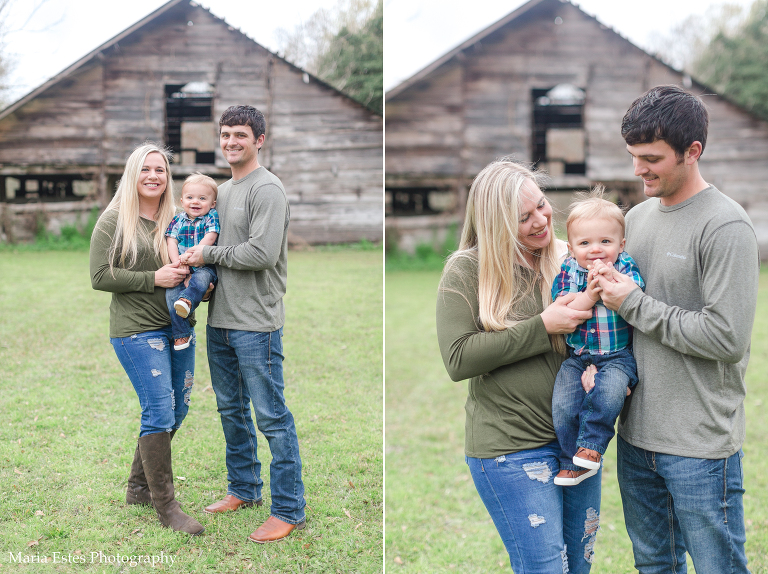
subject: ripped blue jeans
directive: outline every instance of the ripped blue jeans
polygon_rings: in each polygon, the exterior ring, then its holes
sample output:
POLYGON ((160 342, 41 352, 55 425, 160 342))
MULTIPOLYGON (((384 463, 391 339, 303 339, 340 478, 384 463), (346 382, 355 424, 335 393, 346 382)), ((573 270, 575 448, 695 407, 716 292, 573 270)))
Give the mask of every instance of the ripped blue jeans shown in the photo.
POLYGON ((509 454, 490 459, 466 458, 475 486, 501 537, 509 556, 513 572, 529 574, 587 574, 591 569, 595 541, 599 525, 602 468, 592 477, 575 486, 563 487, 555 485, 553 481, 559 470, 560 447, 556 441, 542 447, 509 454))
POLYGON ((194 333, 189 347, 181 351, 174 351, 171 325, 163 329, 141 333, 123 338, 111 338, 110 341, 120 362, 134 387, 139 399, 141 410, 140 436, 163 432, 169 432, 180 427, 188 411, 194 379, 194 363, 195 341, 194 333))

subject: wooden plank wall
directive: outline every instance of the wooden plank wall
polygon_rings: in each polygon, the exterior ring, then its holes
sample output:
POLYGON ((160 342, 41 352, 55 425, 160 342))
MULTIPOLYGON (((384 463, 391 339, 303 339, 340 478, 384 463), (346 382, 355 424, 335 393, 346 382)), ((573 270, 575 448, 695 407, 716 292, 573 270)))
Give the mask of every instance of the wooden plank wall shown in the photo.
MULTIPOLYGON (((549 87, 568 82, 586 90, 585 119, 587 162, 587 176, 564 176, 554 179, 559 188, 583 188, 591 182, 637 182, 620 130, 621 119, 633 100, 655 85, 684 82, 683 75, 666 66, 567 2, 545 1, 482 40, 419 81, 387 101, 386 186, 407 187, 435 178, 455 176, 455 168, 461 164, 465 181, 470 182, 476 173, 496 157, 511 155, 526 161, 531 160, 532 89, 549 87)), ((768 125, 716 96, 704 96, 711 116, 707 148, 700 163, 703 177, 743 205, 755 224, 763 258, 768 258, 768 125)), ((712 93, 694 82, 690 89, 696 93, 712 93)))
POLYGON ((284 62, 277 59, 273 68, 274 96, 271 118, 271 137, 274 143, 272 167, 284 183, 291 202, 294 231, 312 243, 322 242, 324 237, 339 234, 350 240, 361 236, 371 240, 381 240, 383 231, 383 123, 380 117, 360 106, 351 106, 348 98, 310 78, 306 84, 302 74, 284 62))
POLYGON ((41 166, 54 165, 68 173, 76 173, 80 170, 96 172, 101 161, 97 151, 103 136, 103 103, 102 68, 99 62, 95 62, 58 85, 55 90, 50 89, 0 122, 0 170, 7 173, 11 165, 13 173, 38 171, 41 166))
MULTIPOLYGON (((233 103, 257 106, 267 116, 267 139, 259 161, 282 179, 288 193, 292 212, 291 234, 298 240, 314 244, 383 239, 383 118, 315 80, 304 81, 304 74, 193 3, 181 3, 108 49, 77 72, 0 122, 0 169, 18 174, 19 169, 67 174, 74 164, 97 174, 102 165, 107 173, 120 174, 130 152, 144 140, 163 141, 165 129, 165 85, 204 81, 217 87, 212 111, 216 127, 221 113, 233 103)), ((216 166, 196 166, 219 179, 230 173, 215 140, 216 166)), ((185 171, 174 165, 174 172, 185 171)))

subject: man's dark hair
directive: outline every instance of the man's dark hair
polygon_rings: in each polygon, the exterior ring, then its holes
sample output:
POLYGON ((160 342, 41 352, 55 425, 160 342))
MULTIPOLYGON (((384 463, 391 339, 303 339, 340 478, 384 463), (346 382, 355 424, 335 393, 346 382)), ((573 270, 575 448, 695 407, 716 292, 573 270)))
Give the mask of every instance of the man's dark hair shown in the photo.
POLYGON ((702 144, 702 155, 706 144, 709 118, 707 110, 700 98, 674 85, 661 85, 651 89, 634 101, 624 116, 621 127, 621 134, 628 145, 651 143, 658 140, 664 140, 674 151, 680 161, 685 152, 695 140, 702 144))
POLYGON ((245 105, 237 105, 227 108, 223 113, 219 122, 220 132, 222 126, 234 126, 241 125, 250 126, 254 135, 254 139, 258 139, 260 135, 265 134, 266 122, 263 113, 254 107, 245 105))

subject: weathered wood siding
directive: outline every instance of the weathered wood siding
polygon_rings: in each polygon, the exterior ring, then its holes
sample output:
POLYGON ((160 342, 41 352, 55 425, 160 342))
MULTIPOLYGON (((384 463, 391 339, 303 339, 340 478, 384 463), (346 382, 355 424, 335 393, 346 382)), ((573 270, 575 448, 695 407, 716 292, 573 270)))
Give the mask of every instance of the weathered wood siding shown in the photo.
POLYGON ((308 83, 304 83, 304 76, 285 62, 276 60, 272 69, 273 101, 271 111, 272 169, 281 177, 292 205, 292 220, 301 222, 301 234, 306 238, 342 236, 346 242, 364 237, 373 240, 381 240, 383 231, 383 123, 380 117, 360 106, 351 108, 347 99, 334 90, 307 77, 308 83))
MULTIPOLYGON (((387 100, 386 184, 388 188, 410 187, 443 179, 468 184, 481 168, 497 157, 512 155, 527 162, 532 159, 532 88, 548 88, 561 83, 572 84, 585 90, 584 123, 586 146, 586 174, 553 176, 553 186, 563 189, 583 188, 594 182, 616 182, 616 188, 641 189, 620 133, 621 119, 633 100, 653 86, 663 84, 684 84, 683 75, 665 65, 569 3, 553 0, 540 3, 485 37, 387 100)), ((704 96, 711 115, 708 143, 700 164, 703 177, 745 206, 755 225, 763 257, 768 259, 768 125, 719 97, 704 96)), ((708 94, 712 91, 693 82, 690 89, 695 93, 708 94)))
POLYGON ((267 139, 259 160, 283 181, 291 203, 291 236, 313 244, 383 239, 383 118, 282 60, 197 5, 182 1, 133 32, 7 117, 0 120, 0 170, 4 173, 77 173, 102 174, 101 185, 106 188, 107 174, 120 175, 130 151, 144 140, 163 142, 166 122, 165 85, 204 81, 214 86, 212 143, 215 151, 215 165, 172 166, 177 177, 198 169, 218 179, 228 177, 231 172, 218 147, 218 118, 227 107, 236 104, 254 105, 266 115, 267 139))
POLYGON ((32 172, 47 171, 49 165, 72 174, 82 167, 91 172, 95 172, 100 164, 99 149, 103 136, 104 111, 103 106, 102 66, 98 62, 78 71, 54 89, 49 89, 13 114, 0 121, 0 172, 32 172))

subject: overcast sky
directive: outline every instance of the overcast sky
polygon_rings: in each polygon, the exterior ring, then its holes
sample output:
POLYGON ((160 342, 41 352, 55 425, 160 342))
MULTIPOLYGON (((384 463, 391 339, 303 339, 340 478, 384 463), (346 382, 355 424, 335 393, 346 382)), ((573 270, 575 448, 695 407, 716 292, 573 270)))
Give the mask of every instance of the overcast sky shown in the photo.
MULTIPOLYGON (((7 18, 5 43, 5 53, 11 56, 14 69, 10 77, 11 92, 9 102, 17 100, 121 32, 165 4, 166 0, 11 0, 11 9, 7 18), (42 3, 41 7, 33 14, 33 7, 42 3)), ((273 51, 278 49, 276 31, 281 28, 292 32, 298 24, 307 20, 319 8, 334 8, 339 0, 205 0, 197 2, 233 26, 240 29, 257 42, 273 51)))
MULTIPOLYGON (((524 0, 472 0, 459 2, 455 0, 384 0, 385 26, 385 69, 384 82, 385 90, 394 87, 461 43, 524 4, 524 0)), ((647 49, 653 32, 666 35, 669 30, 692 14, 704 14, 714 6, 722 4, 725 0, 586 0, 572 3, 623 35, 639 47, 647 49)), ((731 2, 750 7, 753 0, 731 0, 731 2)))
MULTIPOLYGON (((10 101, 15 101, 99 46, 163 5, 165 0, 11 0, 11 10, 8 16, 5 49, 15 67, 9 79, 11 87, 10 101), (32 8, 42 2, 42 7, 32 15, 32 8)), ((385 22, 385 88, 394 87, 451 49, 523 4, 522 0, 384 0, 385 22)), ((579 4, 582 9, 627 37, 635 44, 646 49, 653 33, 663 34, 692 13, 704 13, 724 0, 583 0, 579 4)), ((278 50, 276 31, 281 28, 291 31, 321 7, 334 8, 339 0, 204 0, 201 4, 272 51, 278 50)), ((753 0, 732 0, 747 7, 753 0)))

